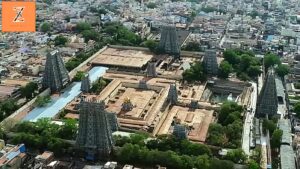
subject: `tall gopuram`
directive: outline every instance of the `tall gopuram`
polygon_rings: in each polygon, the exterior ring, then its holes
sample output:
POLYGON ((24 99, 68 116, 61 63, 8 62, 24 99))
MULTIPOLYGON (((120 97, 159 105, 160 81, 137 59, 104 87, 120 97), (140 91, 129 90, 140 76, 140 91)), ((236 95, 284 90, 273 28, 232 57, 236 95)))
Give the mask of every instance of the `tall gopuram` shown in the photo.
POLYGON ((82 79, 81 84, 81 91, 84 93, 89 93, 90 91, 91 86, 89 76, 87 73, 82 79))
POLYGON ((175 105, 178 101, 178 96, 177 89, 175 84, 171 84, 169 90, 167 98, 169 102, 173 105, 175 105))
POLYGON ((48 53, 47 56, 46 60, 45 69, 43 77, 42 84, 43 88, 50 88, 51 92, 59 92, 63 87, 65 85, 69 82, 70 79, 69 78, 68 72, 58 51, 56 50, 53 51, 48 53))
POLYGON ((161 35, 160 40, 159 47, 162 51, 166 53, 174 56, 174 58, 179 58, 180 56, 180 47, 178 43, 178 38, 177 34, 176 27, 172 26, 163 26, 161 31, 161 35))
POLYGON ((218 73, 218 68, 217 57, 216 50, 212 49, 210 49, 205 51, 204 59, 203 60, 204 68, 207 74, 212 75, 217 75, 218 73))
POLYGON ((80 114, 79 125, 78 136, 76 142, 76 144, 86 152, 86 159, 91 160, 99 159, 103 159, 107 158, 110 154, 112 150, 114 144, 112 136, 112 126, 116 126, 118 124, 110 124, 112 123, 116 123, 115 117, 105 110, 105 105, 103 101, 98 101, 94 99, 84 99, 80 104, 80 111, 79 109, 80 114))
POLYGON ((174 136, 179 139, 187 139, 187 130, 186 126, 180 124, 176 124, 174 125, 173 134, 174 136))
POLYGON ((157 77, 156 67, 155 62, 148 62, 146 73, 147 76, 150 77, 157 77))
POLYGON ((276 89, 275 77, 275 73, 273 68, 270 68, 268 71, 266 76, 264 82, 262 89, 259 95, 258 100, 256 112, 257 117, 258 116, 264 116, 269 115, 267 116, 272 116, 277 114, 278 106, 277 94, 276 89))

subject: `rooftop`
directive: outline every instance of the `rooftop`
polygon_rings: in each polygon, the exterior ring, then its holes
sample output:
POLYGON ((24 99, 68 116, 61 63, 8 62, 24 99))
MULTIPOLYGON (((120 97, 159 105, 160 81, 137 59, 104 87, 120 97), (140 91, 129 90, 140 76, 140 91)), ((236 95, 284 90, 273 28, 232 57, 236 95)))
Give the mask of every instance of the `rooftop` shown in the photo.
POLYGON ((291 127, 291 125, 289 119, 281 119, 278 121, 279 127, 283 132, 282 138, 281 142, 284 144, 288 144, 291 145, 292 143, 291 127))
POLYGON ((147 64, 147 62, 151 60, 153 56, 150 52, 139 50, 122 49, 112 48, 107 48, 107 49, 98 55, 92 62, 92 64, 96 65, 107 66, 118 66, 136 68, 140 68, 146 64, 147 64))
POLYGON ((281 169, 296 169, 295 160, 295 155, 292 147, 288 145, 281 145, 280 150, 281 169))
POLYGON ((188 138, 193 141, 203 142, 205 141, 208 130, 209 124, 214 121, 213 120, 213 110, 197 109, 193 111, 190 111, 189 108, 185 107, 174 106, 170 111, 164 123, 161 127, 158 133, 160 135, 172 133, 171 132, 173 128, 172 123, 174 119, 178 120, 180 124, 189 125, 187 126, 192 126, 192 128, 188 133, 188 138))

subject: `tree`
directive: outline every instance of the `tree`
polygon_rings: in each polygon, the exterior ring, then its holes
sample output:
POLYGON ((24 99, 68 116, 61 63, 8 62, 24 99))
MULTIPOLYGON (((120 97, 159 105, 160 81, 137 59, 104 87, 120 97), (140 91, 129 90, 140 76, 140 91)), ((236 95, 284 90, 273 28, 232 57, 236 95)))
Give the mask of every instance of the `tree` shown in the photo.
POLYGON ((224 102, 222 105, 218 115, 218 122, 220 123, 212 124, 210 125, 208 135, 207 141, 208 143, 213 145, 231 148, 236 148, 240 146, 241 145, 241 141, 243 126, 241 118, 241 114, 243 111, 243 107, 238 105, 234 102, 224 102))
POLYGON ((250 66, 246 71, 249 76, 253 78, 256 77, 260 74, 261 74, 261 70, 260 66, 256 65, 257 66, 250 65, 250 66))
POLYGON ((283 131, 279 129, 276 129, 273 133, 271 139, 270 144, 271 142, 271 146, 274 150, 274 148, 279 148, 281 144, 281 142, 283 131))
POLYGON ((193 42, 195 41, 191 42, 187 43, 187 44, 184 48, 184 50, 189 51, 197 51, 201 52, 203 50, 200 48, 200 44, 197 42, 193 42))
POLYGON ((206 80, 206 76, 204 72, 203 66, 201 62, 196 62, 190 67, 191 68, 186 70, 182 73, 183 79, 184 80, 185 80, 189 82, 200 81, 201 81, 201 82, 206 80))
POLYGON ((106 26, 105 26, 103 31, 108 34, 111 35, 113 35, 117 32, 118 28, 120 25, 108 25, 106 26))
POLYGON ((219 67, 219 77, 227 79, 225 78, 228 78, 229 74, 233 71, 232 65, 230 64, 226 61, 222 61, 219 67))
POLYGON ((199 144, 191 143, 190 141, 186 140, 182 140, 180 144, 180 153, 183 154, 197 156, 202 155, 206 155, 211 156, 212 154, 211 150, 205 145, 201 144, 199 144))
POLYGON ((234 163, 230 161, 224 160, 220 160, 215 158, 211 160, 209 169, 233 169, 234 167, 234 163))
POLYGON ((71 59, 72 60, 70 60, 67 62, 66 62, 65 66, 68 71, 70 71, 77 67, 80 63, 80 61, 71 59))
POLYGON ((70 140, 75 139, 76 134, 77 130, 78 129, 76 120, 71 119, 67 119, 63 121, 64 123, 60 128, 58 132, 58 137, 63 139, 67 139, 70 140))
POLYGON ((166 166, 167 168, 178 169, 184 169, 199 168, 208 169, 210 165, 210 161, 208 156, 206 155, 198 156, 194 156, 180 155, 177 153, 173 151, 169 151, 150 150, 145 147, 137 145, 129 144, 127 143, 116 152, 116 154, 117 160, 124 163, 141 164, 140 161, 142 161, 142 164, 145 165, 149 166, 160 165, 166 166))
POLYGON ((46 106, 50 101, 51 103, 51 97, 49 96, 38 96, 35 102, 35 105, 38 107, 42 107, 46 106))
POLYGON ((240 60, 240 56, 236 54, 234 50, 230 49, 228 49, 224 51, 223 56, 226 61, 232 65, 234 65, 239 64, 240 60))
POLYGON ((242 120, 237 120, 232 123, 227 125, 225 130, 226 136, 227 136, 229 141, 228 146, 233 147, 239 147, 241 145, 241 141, 240 141, 242 137, 243 125, 241 121, 242 120))
POLYGON ((262 159, 261 148, 260 147, 256 147, 252 152, 250 157, 254 162, 259 163, 260 163, 261 159, 262 159))
POLYGON ((242 54, 241 56, 240 63, 240 70, 242 71, 246 71, 250 65, 251 61, 252 61, 252 57, 250 55, 246 54, 242 54))
POLYGON ((142 42, 142 40, 140 36, 129 30, 120 23, 118 22, 108 22, 107 24, 106 22, 103 28, 103 32, 111 36, 110 41, 110 43, 115 44, 127 45, 131 46, 140 45, 142 42))
POLYGON ((237 74, 238 78, 243 81, 247 81, 251 79, 250 78, 247 74, 248 73, 242 72, 241 72, 237 74))
POLYGON ((144 45, 148 48, 149 48, 150 51, 156 53, 156 51, 158 47, 158 43, 153 40, 148 40, 144 42, 144 45))
POLYGON ((104 15, 107 14, 107 10, 103 8, 100 8, 98 11, 98 13, 99 15, 104 14, 104 15))
POLYGON ((67 20, 65 21, 70 22, 70 16, 65 16, 64 20, 67 20))
POLYGON ((227 101, 229 102, 224 102, 221 107, 218 118, 219 123, 224 124, 222 125, 227 125, 226 121, 230 114, 234 112, 238 112, 239 114, 234 114, 237 115, 238 115, 240 119, 240 115, 241 114, 243 110, 242 106, 241 106, 234 102, 231 102, 227 101))
POLYGON ((17 123, 18 123, 16 119, 11 118, 7 118, 1 122, 1 129, 6 133, 8 133, 13 130, 13 129, 17 123))
POLYGON ((91 25, 89 23, 83 22, 79 22, 78 24, 77 22, 76 29, 78 32, 81 32, 85 30, 90 30, 91 29, 91 25))
POLYGON ((219 9, 212 7, 209 6, 201 8, 201 11, 203 11, 207 13, 214 12, 215 11, 225 13, 224 11, 218 10, 219 9))
POLYGON ((70 146, 69 144, 62 140, 57 138, 49 138, 51 139, 47 139, 47 148, 50 148, 48 149, 52 151, 58 156, 63 156, 64 150, 70 146))
POLYGON ((251 160, 250 160, 248 165, 249 167, 249 169, 260 169, 260 167, 259 163, 255 162, 257 161, 251 160))
POLYGON ((242 149, 236 149, 229 151, 226 155, 225 157, 224 155, 224 159, 229 160, 235 163, 242 164, 244 164, 245 163, 247 159, 247 155, 245 153, 242 149))
POLYGON ((300 118, 300 102, 297 102, 294 106, 293 111, 296 113, 296 117, 300 118))
POLYGON ((255 19, 258 15, 259 17, 259 15, 258 11, 254 10, 252 11, 250 11, 252 12, 248 15, 252 17, 252 19, 255 19))
POLYGON ((28 82, 30 83, 26 84, 26 86, 20 88, 21 96, 21 97, 25 97, 27 100, 33 98, 35 94, 35 92, 38 88, 38 84, 34 82, 28 82))
POLYGON ((55 37, 54 41, 54 45, 57 46, 64 46, 68 41, 69 40, 65 37, 61 35, 59 35, 55 37))
POLYGON ((11 114, 19 108, 18 104, 17 106, 17 101, 13 99, 8 99, 4 101, 3 101, 0 105, 1 114, 5 117, 9 116, 11 114))
POLYGON ((153 9, 157 7, 156 4, 157 3, 151 2, 150 1, 147 5, 147 8, 153 9))
POLYGON ((278 75, 283 78, 285 75, 289 74, 290 70, 288 66, 286 65, 281 64, 277 66, 275 70, 278 75))
POLYGON ((98 34, 95 30, 85 30, 81 32, 82 35, 85 40, 85 42, 88 42, 90 40, 97 40, 98 34))
POLYGON ((271 135, 272 135, 272 134, 275 130, 277 127, 276 122, 272 121, 273 120, 263 119, 263 124, 262 124, 264 132, 266 133, 267 129, 269 131, 271 135))
POLYGON ((107 85, 106 81, 102 78, 100 78, 100 79, 92 84, 91 91, 95 93, 100 93, 103 88, 107 85))
POLYGON ((279 56, 278 56, 274 54, 266 54, 264 57, 264 62, 265 70, 266 70, 270 67, 272 66, 281 64, 281 62, 279 56))
POLYGON ((96 7, 93 6, 89 8, 91 12, 96 13, 98 11, 96 7))
POLYGON ((293 83, 295 88, 298 89, 300 89, 300 83, 293 83))
POLYGON ((81 81, 85 76, 85 72, 81 71, 78 71, 74 77, 73 80, 76 81, 81 81))
POLYGON ((209 157, 207 155, 203 155, 201 156, 197 156, 194 162, 195 163, 195 167, 201 169, 199 168, 204 169, 208 169, 210 165, 209 157))
POLYGON ((261 65, 260 61, 256 58, 254 53, 250 51, 246 50, 234 49, 228 49, 223 53, 224 59, 224 61, 227 61, 233 68, 233 72, 236 72, 239 79, 245 81, 250 80, 250 78, 256 78, 261 72, 261 70, 260 65, 261 65))
POLYGON ((41 27, 41 31, 45 33, 45 32, 49 32, 51 28, 51 27, 50 23, 45 22, 43 23, 42 23, 41 27))
POLYGON ((224 130, 223 126, 217 123, 213 123, 215 124, 210 124, 208 132, 208 135, 207 142, 210 144, 218 146, 223 146, 227 144, 228 140, 224 131, 224 130))

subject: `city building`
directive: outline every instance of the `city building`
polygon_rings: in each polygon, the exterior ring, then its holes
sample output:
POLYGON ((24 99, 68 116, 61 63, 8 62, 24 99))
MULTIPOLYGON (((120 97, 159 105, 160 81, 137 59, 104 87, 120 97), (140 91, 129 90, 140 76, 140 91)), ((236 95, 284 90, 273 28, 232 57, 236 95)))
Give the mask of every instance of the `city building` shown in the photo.
POLYGON ((6 169, 16 169, 21 168, 23 163, 24 163, 26 156, 26 152, 25 154, 26 149, 24 144, 18 145, 9 145, 11 144, 4 145, 4 141, 1 141, 0 161, 0 168, 6 169))
POLYGON ((294 72, 293 70, 294 74, 295 79, 298 79, 296 80, 300 79, 300 62, 298 62, 298 63, 294 65, 294 70, 293 68, 294 72))
POLYGON ((49 151, 46 151, 41 154, 36 156, 35 159, 36 165, 37 163, 43 166, 45 166, 49 164, 54 158, 54 153, 49 151))

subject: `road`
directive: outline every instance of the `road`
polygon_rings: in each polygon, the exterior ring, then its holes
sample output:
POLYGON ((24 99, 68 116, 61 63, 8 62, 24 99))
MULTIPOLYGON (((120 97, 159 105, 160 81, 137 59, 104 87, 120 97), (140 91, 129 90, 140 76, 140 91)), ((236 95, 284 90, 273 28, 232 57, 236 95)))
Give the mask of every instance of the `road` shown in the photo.
POLYGON ((247 155, 250 155, 250 147, 252 139, 250 135, 253 122, 254 115, 255 115, 257 99, 257 84, 253 82, 251 82, 253 90, 251 94, 251 102, 246 113, 246 116, 243 129, 242 144, 242 148, 247 155), (248 111, 249 110, 251 111, 248 111))

